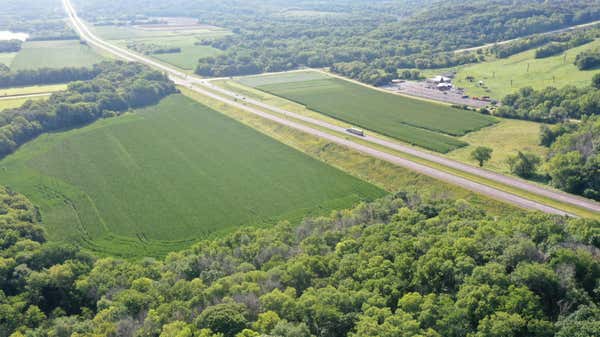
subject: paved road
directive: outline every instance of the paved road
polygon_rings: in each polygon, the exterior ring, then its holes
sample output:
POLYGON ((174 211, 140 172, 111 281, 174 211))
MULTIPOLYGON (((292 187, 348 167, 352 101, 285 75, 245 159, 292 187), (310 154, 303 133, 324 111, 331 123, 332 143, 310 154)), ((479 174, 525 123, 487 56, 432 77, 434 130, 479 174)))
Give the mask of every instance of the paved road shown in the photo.
POLYGON ((53 93, 38 93, 34 94, 16 95, 14 95, 0 96, 0 100, 12 100, 17 99, 28 98, 44 96, 49 96, 53 93))
MULTIPOLYGON (((502 191, 498 189, 482 184, 421 164, 352 141, 345 138, 333 135, 294 121, 268 113, 261 109, 267 110, 331 130, 344 133, 345 128, 268 105, 239 95, 213 85, 207 81, 184 73, 180 71, 101 40, 91 33, 78 17, 69 0, 62 0, 71 21, 78 32, 87 42, 97 47, 129 61, 137 61, 165 71, 175 83, 188 87, 201 94, 267 119, 322 138, 372 156, 427 175, 440 180, 455 184, 484 195, 529 209, 537 210, 553 214, 572 215, 564 211, 502 191)), ((500 182, 509 185, 595 211, 600 212, 600 204, 581 198, 567 194, 550 190, 510 177, 480 169, 439 156, 422 151, 394 142, 367 135, 361 138, 373 143, 377 144, 453 168, 500 182)))
POLYGON ((498 42, 490 43, 483 45, 474 47, 459 49, 454 51, 454 53, 459 53, 473 51, 477 50, 491 47, 495 45, 501 45, 536 35, 546 35, 555 34, 572 30, 575 30, 595 25, 600 23, 600 20, 587 23, 569 27, 564 28, 546 32, 536 34, 512 39, 498 42))

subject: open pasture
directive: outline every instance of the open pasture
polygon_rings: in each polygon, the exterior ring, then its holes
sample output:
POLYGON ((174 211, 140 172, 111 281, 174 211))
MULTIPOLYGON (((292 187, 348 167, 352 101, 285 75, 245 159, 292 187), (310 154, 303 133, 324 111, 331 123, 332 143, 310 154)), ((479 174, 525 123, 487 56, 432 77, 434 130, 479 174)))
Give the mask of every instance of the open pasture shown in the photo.
POLYGON ((247 79, 239 79, 242 83, 253 86, 260 90, 279 96, 304 105, 309 109, 366 129, 370 130, 416 145, 439 152, 445 153, 468 144, 452 136, 461 136, 471 131, 477 130, 495 123, 495 119, 475 112, 452 108, 448 106, 381 92, 344 80, 314 73, 295 72, 280 75, 290 80, 279 80, 276 75, 267 75, 263 82, 255 77, 247 79), (297 80, 293 78, 298 77, 303 80, 297 80))
POLYGON ((89 66, 102 61, 102 57, 96 53, 93 49, 86 45, 79 42, 79 40, 64 40, 60 41, 36 41, 24 43, 22 49, 13 60, 10 66, 11 70, 19 70, 45 68, 82 67, 89 66))
POLYGON ((534 58, 535 49, 523 52, 504 59, 495 59, 458 68, 457 74, 454 82, 457 86, 465 88, 467 93, 471 95, 486 95, 500 99, 510 93, 514 92, 523 87, 530 86, 536 89, 542 89, 548 86, 561 87, 566 85, 585 86, 590 85, 592 76, 599 70, 592 70, 580 71, 573 63, 578 54, 587 50, 600 47, 600 38, 592 42, 566 51, 558 55, 539 59, 534 58), (479 81, 483 81, 483 86, 479 86, 479 81), (472 80, 467 80, 467 77, 472 77, 472 80))
POLYGON ((198 240, 246 225, 265 225, 281 220, 298 220, 304 216, 328 213, 332 209, 345 208, 361 200, 377 198, 385 194, 383 190, 284 145, 234 120, 180 95, 172 95, 158 105, 116 118, 102 120, 86 127, 61 133, 47 134, 37 138, 0 162, 0 179, 6 185, 26 195, 39 206, 51 239, 71 241, 101 253, 128 256, 154 256, 185 247, 198 240))

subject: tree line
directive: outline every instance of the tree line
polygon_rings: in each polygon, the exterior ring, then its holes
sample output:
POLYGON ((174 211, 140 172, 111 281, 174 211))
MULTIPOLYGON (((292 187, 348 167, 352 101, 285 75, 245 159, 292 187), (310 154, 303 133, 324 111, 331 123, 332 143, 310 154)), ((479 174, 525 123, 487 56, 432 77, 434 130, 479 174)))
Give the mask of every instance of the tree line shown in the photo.
POLYGON ((22 43, 22 41, 17 39, 12 39, 14 40, 6 40, 0 41, 0 53, 9 53, 16 52, 20 51, 22 43))
POLYGON ((519 39, 507 43, 495 45, 487 49, 493 55, 498 58, 506 58, 521 52, 552 43, 564 44, 579 45, 592 41, 600 36, 600 26, 595 25, 593 26, 584 28, 580 30, 570 31, 553 34, 540 34, 529 37, 519 39))
POLYGON ((127 42, 127 48, 135 51, 142 54, 147 55, 157 54, 180 53, 182 48, 178 47, 160 45, 152 43, 148 43, 133 41, 127 42))
POLYGON ((579 36, 565 42, 555 43, 551 43, 540 48, 536 50, 534 54, 535 58, 544 58, 560 54, 567 50, 593 41, 594 39, 591 37, 579 36))
POLYGON ((502 100, 502 105, 496 110, 495 115, 503 117, 522 119, 550 123, 555 123, 563 121, 570 118, 579 119, 585 116, 596 115, 600 113, 600 75, 596 75, 592 81, 592 85, 580 88, 573 86, 566 86, 562 88, 549 87, 539 90, 535 90, 530 87, 521 88, 518 92, 506 95, 502 100))
POLYGON ((588 70, 600 67, 600 48, 597 48, 579 53, 576 57, 574 63, 579 70, 588 70))
POLYGON ((90 80, 97 76, 101 71, 103 67, 95 67, 91 68, 83 67, 66 67, 64 68, 51 68, 29 69, 14 71, 10 71, 8 68, 0 69, 0 88, 6 88, 20 86, 25 86, 46 84, 64 83, 81 80, 90 80))
POLYGON ((205 18, 214 24, 235 27, 236 34, 222 39, 208 40, 204 42, 225 52, 222 56, 201 58, 195 72, 204 76, 228 76, 287 70, 303 66, 314 67, 328 67, 341 74, 372 84, 382 83, 397 76, 397 68, 415 68, 420 69, 441 68, 482 61, 485 56, 480 52, 453 53, 454 50, 546 31, 586 21, 592 17, 600 18, 600 7, 585 1, 573 3, 566 8, 552 2, 527 2, 507 5, 501 2, 475 1, 468 4, 457 5, 456 3, 440 4, 402 20, 387 21, 385 16, 376 20, 367 14, 359 18, 350 15, 344 18, 332 17, 326 21, 308 20, 281 20, 266 16, 244 18, 244 22, 226 17, 219 19, 205 18))
POLYGON ((597 281, 600 277, 600 223, 594 220, 578 219, 518 211, 503 215, 489 214, 466 201, 431 198, 410 192, 400 192, 370 203, 361 203, 352 209, 336 211, 327 217, 307 218, 297 225, 283 222, 270 228, 242 228, 221 238, 201 242, 189 249, 171 253, 163 259, 123 260, 110 257, 95 257, 71 245, 47 242, 36 209, 26 198, 0 186, 0 337, 55 336, 91 337, 95 336, 202 337, 415 337, 419 336, 438 337, 595 337, 600 326, 600 289, 597 281))
POLYGON ((14 151, 17 147, 44 132, 84 125, 102 117, 110 117, 128 110, 154 104, 164 97, 177 91, 173 83, 163 74, 136 63, 118 62, 103 62, 93 66, 91 72, 96 74, 91 80, 71 82, 66 91, 53 93, 48 100, 29 100, 19 108, 3 110, 0 116, 0 156, 4 156, 14 151))

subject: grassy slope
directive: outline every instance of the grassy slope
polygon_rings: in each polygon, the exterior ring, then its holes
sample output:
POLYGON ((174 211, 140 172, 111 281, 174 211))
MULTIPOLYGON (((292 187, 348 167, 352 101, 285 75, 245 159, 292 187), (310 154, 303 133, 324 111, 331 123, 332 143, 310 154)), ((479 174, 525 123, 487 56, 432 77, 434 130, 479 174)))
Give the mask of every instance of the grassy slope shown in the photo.
POLYGON ((4 96, 21 95, 33 94, 44 93, 66 90, 68 84, 55 84, 51 85, 39 85, 23 87, 4 88, 0 88, 0 97, 4 96))
POLYGON ((181 96, 166 98, 158 107, 149 108, 132 115, 98 122, 78 130, 42 136, 0 162, 0 180, 25 194, 40 206, 52 239, 87 240, 86 247, 118 254, 158 254, 187 245, 188 241, 248 224, 263 224, 283 219, 297 219, 308 214, 319 214, 334 209, 347 207, 359 200, 375 198, 384 194, 382 190, 280 144, 257 132, 181 96))
POLYGON ((568 50, 564 53, 556 56, 539 59, 534 58, 535 49, 517 54, 505 59, 498 59, 459 68, 455 82, 458 86, 466 88, 468 93, 474 95, 487 95, 497 98, 501 98, 508 94, 517 90, 522 87, 529 86, 539 89, 549 86, 561 87, 567 85, 587 86, 593 76, 598 70, 579 71, 573 63, 576 55, 583 51, 600 46, 600 39, 591 43, 568 50), (477 86, 480 80, 484 81, 490 92, 477 86), (470 83, 464 79, 468 76, 473 76, 476 80, 470 83), (527 70, 529 64, 529 72, 527 70))
POLYGON ((46 67, 54 68, 69 67, 77 67, 90 66, 103 60, 102 57, 95 53, 89 46, 80 44, 78 40, 67 40, 65 41, 44 41, 26 42, 21 50, 14 59, 10 67, 13 70, 34 69, 46 67))
MULTIPOLYGON (((279 81, 273 84, 263 84, 252 78, 247 84, 254 84, 257 88, 306 105, 309 109, 320 112, 358 126, 385 134, 406 142, 444 153, 467 144, 459 140, 434 131, 439 131, 451 134, 460 135, 493 123, 495 119, 472 112, 455 109, 449 107, 372 90, 350 82, 335 78, 315 79, 300 81, 293 79, 286 83, 279 81)), ((307 76, 300 72, 281 75, 287 78, 295 76, 307 76)), ((277 77, 275 75, 269 75, 269 81, 277 77)))

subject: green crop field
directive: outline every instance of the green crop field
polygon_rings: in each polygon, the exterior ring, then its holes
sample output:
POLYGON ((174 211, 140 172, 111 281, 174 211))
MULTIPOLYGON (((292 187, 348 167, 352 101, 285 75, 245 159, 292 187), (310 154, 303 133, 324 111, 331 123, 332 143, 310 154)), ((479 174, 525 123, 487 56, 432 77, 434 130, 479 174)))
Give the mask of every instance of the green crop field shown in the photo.
POLYGON ((534 58, 535 49, 514 55, 505 59, 496 59, 459 68, 454 82, 457 86, 465 88, 467 93, 471 95, 486 95, 500 99, 506 95, 526 86, 531 86, 537 90, 549 86, 561 87, 567 85, 585 86, 590 85, 592 76, 600 71, 594 70, 580 71, 573 63, 575 58, 580 52, 590 49, 600 47, 600 38, 593 42, 568 50, 560 55, 539 59, 534 58), (465 80, 467 76, 471 76, 475 79, 471 81, 465 80), (479 81, 484 81, 484 87, 479 86, 479 81))
POLYGON ((310 109, 360 127, 393 137, 402 141, 444 153, 468 144, 451 136, 461 136, 467 133, 496 123, 494 118, 469 111, 452 108, 448 106, 381 92, 341 79, 329 77, 312 79, 312 76, 323 76, 323 74, 316 75, 302 72, 296 72, 279 75, 289 80, 285 81, 277 79, 277 75, 270 75, 262 81, 254 77, 249 79, 240 79, 242 83, 253 86, 264 91, 302 104, 310 109), (298 81, 295 77, 303 79, 298 81))
POLYGON ((35 69, 46 67, 52 68, 89 66, 102 61, 102 57, 96 53, 89 46, 80 44, 78 40, 65 40, 63 41, 37 41, 24 43, 22 49, 13 60, 10 66, 11 70, 35 69))
POLYGON ((327 214, 330 210, 347 207, 361 200, 373 199, 386 194, 383 190, 284 145, 234 120, 180 95, 173 95, 163 100, 159 105, 117 118, 102 120, 83 128, 40 136, 0 162, 0 182, 23 193, 39 206, 51 239, 77 242, 88 248, 103 253, 127 256, 160 255, 172 250, 185 247, 201 238, 222 233, 240 226, 269 224, 281 220, 298 220, 306 215, 327 214))

